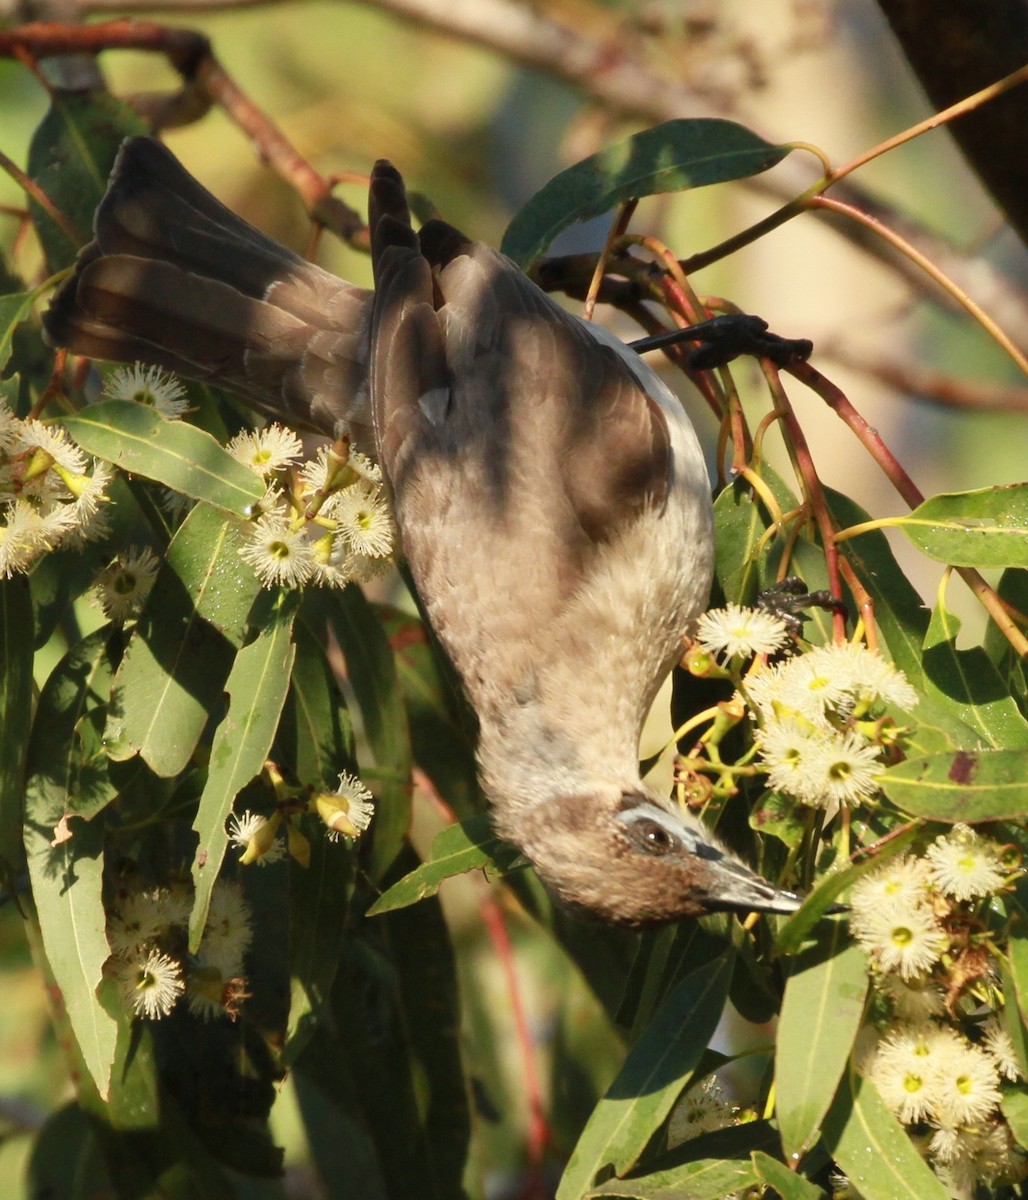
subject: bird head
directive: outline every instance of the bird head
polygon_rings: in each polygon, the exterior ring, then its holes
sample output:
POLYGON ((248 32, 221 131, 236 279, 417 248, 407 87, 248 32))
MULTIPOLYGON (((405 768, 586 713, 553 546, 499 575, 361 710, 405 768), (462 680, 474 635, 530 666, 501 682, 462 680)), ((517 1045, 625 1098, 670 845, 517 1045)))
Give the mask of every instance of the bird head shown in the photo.
POLYGON ((547 888, 572 909, 607 922, 634 927, 645 927, 724 910, 788 914, 797 911, 802 899, 771 884, 735 859, 692 817, 671 809, 644 791, 629 791, 603 796, 557 796, 547 802, 529 836, 517 839, 547 888))

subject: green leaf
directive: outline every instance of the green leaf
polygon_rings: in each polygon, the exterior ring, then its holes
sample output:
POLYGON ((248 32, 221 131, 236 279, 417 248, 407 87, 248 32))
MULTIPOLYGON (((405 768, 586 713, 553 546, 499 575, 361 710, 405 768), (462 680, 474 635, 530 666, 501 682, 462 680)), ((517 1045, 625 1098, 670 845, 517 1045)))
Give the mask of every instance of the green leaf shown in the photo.
POLYGON ((847 1061, 861 1021, 868 985, 867 958, 862 949, 851 943, 844 922, 831 922, 821 943, 799 954, 787 979, 776 1040, 775 1063, 776 1108, 785 1155, 804 1155, 816 1141, 847 1061))
POLYGON ((339 773, 345 769, 355 769, 353 731, 345 701, 325 652, 318 638, 302 618, 304 611, 301 606, 301 618, 297 620, 294 632, 296 652, 290 689, 279 737, 299 782, 317 789, 335 788, 339 773))
MULTIPOLYGON (((721 491, 714 503, 715 537, 715 573, 726 601, 746 605, 754 601, 758 591, 774 580, 764 576, 770 568, 767 556, 758 552, 758 543, 772 522, 762 502, 745 480, 740 479, 721 491)), ((788 488, 775 472, 765 467, 761 476, 782 509, 787 511, 795 507, 796 501, 788 488)))
POLYGON ((782 1200, 816 1200, 825 1196, 825 1192, 815 1184, 801 1176, 780 1161, 760 1151, 754 1151, 752 1157, 755 1171, 762 1182, 773 1189, 782 1200))
POLYGON ((248 613, 261 589, 256 576, 239 561, 238 549, 242 542, 242 527, 208 506, 198 505, 188 515, 174 537, 116 677, 109 720, 105 736, 110 756, 122 760, 138 752, 156 774, 172 778, 185 768, 221 695, 237 649, 244 641, 248 613))
POLYGON ((28 154, 28 173, 80 235, 76 242, 33 200, 29 200, 30 213, 52 274, 72 264, 80 246, 89 239, 94 212, 101 199, 120 144, 127 135, 150 133, 144 121, 129 107, 104 90, 87 91, 54 89, 50 91, 51 106, 33 135, 28 154))
POLYGON ((734 959, 728 955, 689 974, 671 992, 640 1039, 636 1042, 618 1075, 594 1111, 571 1156, 557 1192, 557 1200, 575 1200, 603 1174, 623 1175, 633 1166, 687 1084, 707 1046, 725 1007, 734 959))
POLYGON ((1020 820, 1024 818, 1028 793, 1028 759, 1023 750, 961 750, 910 759, 887 769, 880 778, 885 795, 898 807, 912 815, 945 822, 976 822, 1007 819, 1020 820))
POLYGON ((940 562, 967 567, 1028 567, 1028 482, 989 487, 969 492, 939 494, 923 502, 908 515, 893 522, 927 556, 940 562))
POLYGON ((0 373, 6 366, 12 354, 14 333, 31 311, 38 294, 36 291, 0 295, 0 373))
POLYGON ((23 863, 22 814, 24 794, 24 761, 30 725, 33 676, 33 612, 28 581, 23 575, 0 581, 0 728, 3 732, 0 741, 0 875, 9 878, 23 863))
POLYGON ((774 1154, 780 1152, 779 1140, 773 1127, 767 1121, 757 1121, 711 1132, 685 1143, 662 1157, 644 1174, 623 1180, 613 1180, 588 1192, 586 1200, 602 1197, 621 1197, 633 1200, 719 1200, 730 1193, 742 1193, 759 1182, 751 1156, 760 1149, 774 1154))
POLYGON ((269 627, 238 653, 225 686, 228 697, 228 710, 214 734, 208 776, 192 828, 198 835, 198 846, 192 869, 195 897, 189 928, 190 951, 196 953, 207 918, 211 895, 229 843, 225 825, 237 793, 260 772, 272 745, 286 697, 294 655, 291 633, 296 609, 294 593, 285 593, 269 627))
POLYGON ((1028 723, 1009 693, 1006 683, 981 647, 958 649, 956 645, 961 623, 940 601, 932 615, 925 639, 923 659, 926 695, 934 711, 946 710, 972 729, 980 741, 997 749, 1028 749, 1028 723))
POLYGON ((69 434, 86 452, 111 462, 131 474, 154 480, 178 492, 241 517, 249 517, 264 494, 264 484, 254 472, 234 458, 209 434, 182 420, 168 420, 148 405, 126 400, 105 400, 62 420, 69 434))
POLYGON ((864 1200, 948 1200, 948 1193, 917 1151, 906 1132, 886 1106, 870 1082, 849 1072, 844 1078, 824 1124, 823 1133, 827 1148, 864 1200))
POLYGON ((1024 1023, 1028 1025, 1028 936, 1016 931, 1011 937, 1008 945, 1010 968, 1016 990, 1016 1004, 1024 1023))
MULTIPOLYGON (((370 1135, 386 1195, 424 1200, 452 1200, 463 1195, 461 1184, 466 1161, 469 1132, 467 1087, 461 1070, 459 1048, 459 1011, 453 952, 438 900, 432 900, 358 926, 359 938, 348 938, 332 998, 335 1026, 343 1034, 332 1039, 326 1051, 339 1057, 324 1070, 312 1065, 307 1054, 300 1059, 299 1070, 313 1069, 343 1111, 359 1114, 358 1126, 370 1135)), ((379 1189, 353 1186, 338 1195, 376 1195, 379 1189)), ((405 870, 414 854, 407 850, 396 867, 405 870)), ((362 1162, 359 1169, 370 1175, 370 1166, 362 1162)), ((352 1138, 355 1131, 347 1127, 343 1135, 352 1138)))
POLYGON ((75 819, 69 837, 55 845, 55 830, 65 815, 78 766, 76 728, 98 696, 104 701, 111 682, 107 653, 108 627, 104 627, 74 646, 52 672, 41 692, 28 751, 25 823, 25 849, 44 950, 61 995, 79 1050, 100 1095, 106 1098, 117 1037, 117 1025, 100 1004, 96 992, 109 951, 101 889, 104 863, 102 822, 75 819))
POLYGON ((1023 1086, 1004 1089, 1000 1105, 1003 1114, 1018 1145, 1024 1148, 1028 1147, 1028 1089, 1023 1086))
POLYGON ((377 797, 375 816, 370 832, 372 845, 368 870, 376 882, 384 876, 404 844, 409 826, 412 761, 409 728, 393 652, 381 625, 360 589, 351 585, 343 591, 309 593, 303 600, 307 619, 313 628, 327 620, 346 660, 347 676, 363 717, 365 735, 375 761, 375 773, 361 772, 377 797))
POLYGON ((684 190, 756 175, 775 165, 791 151, 789 146, 769 144, 741 125, 722 119, 695 118, 670 120, 614 144, 557 175, 516 214, 504 235, 501 250, 526 270, 562 230, 577 221, 601 215, 626 201, 660 193, 684 190))
POLYGON ((443 880, 476 869, 492 869, 500 875, 511 869, 521 856, 515 848, 495 836, 488 814, 477 814, 465 821, 442 830, 433 840, 429 859, 388 889, 368 910, 368 916, 374 916, 408 906, 436 893, 443 880))

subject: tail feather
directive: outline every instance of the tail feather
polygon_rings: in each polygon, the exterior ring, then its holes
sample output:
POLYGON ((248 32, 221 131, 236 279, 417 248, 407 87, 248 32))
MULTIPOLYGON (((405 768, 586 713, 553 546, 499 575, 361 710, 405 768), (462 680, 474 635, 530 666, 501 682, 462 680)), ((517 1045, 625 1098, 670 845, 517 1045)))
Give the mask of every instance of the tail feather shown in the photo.
POLYGON ((43 321, 52 342, 89 357, 154 365, 232 390, 269 416, 285 416, 332 435, 345 425, 359 447, 372 449, 367 393, 367 358, 372 296, 304 260, 240 219, 202 188, 158 142, 134 137, 123 145, 95 221, 95 240, 82 250, 73 275, 59 288, 43 321))

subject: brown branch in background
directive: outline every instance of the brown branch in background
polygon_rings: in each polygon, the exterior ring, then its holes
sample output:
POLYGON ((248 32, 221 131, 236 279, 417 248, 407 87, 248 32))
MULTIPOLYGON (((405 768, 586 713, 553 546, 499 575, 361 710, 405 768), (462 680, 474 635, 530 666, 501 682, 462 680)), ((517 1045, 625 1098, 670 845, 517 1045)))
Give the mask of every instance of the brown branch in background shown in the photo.
POLYGON ((819 339, 818 344, 819 357, 832 359, 904 394, 950 408, 1028 413, 1028 387, 985 382, 975 379, 960 378, 908 360, 891 359, 879 351, 854 350, 839 341, 819 339))
POLYGON ((36 60, 70 54, 95 53, 110 49, 135 49, 163 54, 183 78, 188 87, 195 87, 225 110, 228 116, 248 135, 261 158, 297 192, 311 217, 352 245, 366 246, 367 234, 364 218, 332 194, 330 184, 288 141, 268 116, 237 86, 212 53, 208 39, 197 32, 163 26, 152 22, 126 19, 89 26, 35 23, 0 32, 0 56, 36 60))

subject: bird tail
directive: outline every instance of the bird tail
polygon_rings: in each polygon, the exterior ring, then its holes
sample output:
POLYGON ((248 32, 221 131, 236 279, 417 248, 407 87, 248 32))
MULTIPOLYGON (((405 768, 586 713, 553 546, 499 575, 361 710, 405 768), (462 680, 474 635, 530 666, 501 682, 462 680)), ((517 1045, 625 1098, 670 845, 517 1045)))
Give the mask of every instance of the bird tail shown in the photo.
POLYGON ((285 417, 332 435, 346 425, 358 443, 371 443, 367 391, 367 357, 372 295, 306 262, 229 211, 188 174, 169 151, 152 139, 136 136, 123 143, 94 223, 94 240, 81 251, 72 275, 58 289, 42 321, 52 343, 92 358, 159 366, 185 377, 225 387, 270 416, 285 417))

